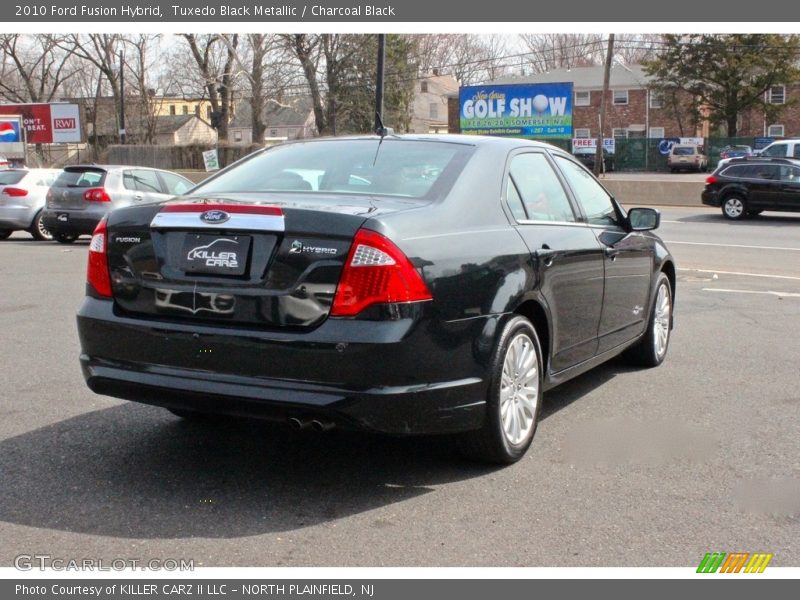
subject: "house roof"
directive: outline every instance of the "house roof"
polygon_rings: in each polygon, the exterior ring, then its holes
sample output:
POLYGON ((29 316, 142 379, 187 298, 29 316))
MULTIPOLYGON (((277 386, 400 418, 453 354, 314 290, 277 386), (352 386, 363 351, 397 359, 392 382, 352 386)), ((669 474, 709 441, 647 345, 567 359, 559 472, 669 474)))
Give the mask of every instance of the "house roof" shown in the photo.
POLYGON ((205 121, 193 114, 187 114, 183 115, 164 115, 156 117, 156 124, 155 131, 156 135, 173 134, 192 120, 196 119, 207 125, 208 125, 205 121))
MULTIPOLYGON (((297 97, 290 102, 282 103, 271 99, 267 100, 262 114, 267 127, 301 127, 305 125, 312 110, 312 102, 310 97, 297 97)), ((250 103, 246 100, 240 103, 230 126, 234 128, 249 128, 252 124, 252 111, 250 103)))
MULTIPOLYGON (((580 67, 569 69, 555 69, 546 73, 540 73, 524 76, 510 76, 502 77, 487 83, 496 85, 503 84, 522 84, 572 82, 575 89, 584 90, 603 89, 604 66, 593 66, 591 67, 580 67)), ((610 89, 647 88, 652 78, 646 74, 642 65, 622 65, 615 62, 611 69, 610 78, 610 89)))

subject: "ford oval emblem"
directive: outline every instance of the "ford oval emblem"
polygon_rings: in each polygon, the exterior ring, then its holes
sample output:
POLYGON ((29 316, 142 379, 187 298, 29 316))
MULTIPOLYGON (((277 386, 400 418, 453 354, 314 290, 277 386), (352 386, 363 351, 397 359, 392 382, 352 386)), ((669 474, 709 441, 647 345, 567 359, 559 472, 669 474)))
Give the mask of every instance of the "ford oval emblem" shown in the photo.
POLYGON ((205 212, 200 215, 200 219, 204 222, 210 224, 219 224, 227 222, 230 218, 230 216, 227 212, 220 210, 210 210, 205 212))

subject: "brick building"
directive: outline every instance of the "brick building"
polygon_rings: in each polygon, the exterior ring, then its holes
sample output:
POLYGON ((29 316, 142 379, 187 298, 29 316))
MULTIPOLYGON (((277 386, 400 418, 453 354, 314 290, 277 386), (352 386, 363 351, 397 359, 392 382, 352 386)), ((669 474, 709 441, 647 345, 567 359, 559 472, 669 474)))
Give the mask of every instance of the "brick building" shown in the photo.
POLYGON ((800 85, 775 85, 764 95, 764 101, 778 110, 777 116, 769 119, 763 110, 752 110, 744 112, 739 118, 738 137, 787 137, 800 136, 800 85))
MULTIPOLYGON (((677 110, 663 101, 660 95, 650 90, 650 79, 639 65, 626 66, 615 64, 611 70, 610 84, 606 104, 606 121, 603 137, 632 138, 696 137, 708 135, 704 123, 696 125, 684 111, 677 110)), ((524 77, 505 77, 486 84, 528 84, 569 82, 573 83, 573 138, 597 138, 599 133, 599 117, 603 85, 604 66, 567 69, 560 69, 524 77)), ((457 93, 449 97, 448 111, 450 132, 459 132, 459 109, 457 93)))

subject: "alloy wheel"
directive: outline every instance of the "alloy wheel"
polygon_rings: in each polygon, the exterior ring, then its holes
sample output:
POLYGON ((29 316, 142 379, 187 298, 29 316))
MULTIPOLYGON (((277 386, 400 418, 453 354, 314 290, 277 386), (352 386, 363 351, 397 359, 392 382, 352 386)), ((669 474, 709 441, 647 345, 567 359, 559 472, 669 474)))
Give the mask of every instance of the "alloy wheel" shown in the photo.
POLYGON ((526 333, 519 333, 510 341, 504 360, 500 388, 500 412, 504 436, 510 444, 517 445, 526 439, 535 425, 539 395, 539 369, 537 351, 531 338, 526 333))

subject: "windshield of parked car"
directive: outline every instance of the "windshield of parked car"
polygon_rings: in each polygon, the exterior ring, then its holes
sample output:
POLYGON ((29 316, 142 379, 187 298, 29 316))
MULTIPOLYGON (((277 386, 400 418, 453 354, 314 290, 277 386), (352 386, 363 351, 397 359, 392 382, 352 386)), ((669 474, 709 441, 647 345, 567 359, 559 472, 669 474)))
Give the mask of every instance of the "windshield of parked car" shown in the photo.
POLYGON ((12 185, 16 184, 20 182, 27 172, 25 171, 0 171, 0 185, 12 185))
POLYGON ((212 180, 197 187, 192 193, 203 194, 273 192, 339 193, 398 196, 412 198, 432 198, 448 190, 473 148, 466 145, 441 142, 414 141, 387 138, 382 141, 346 139, 300 142, 277 146, 256 155, 212 180))

